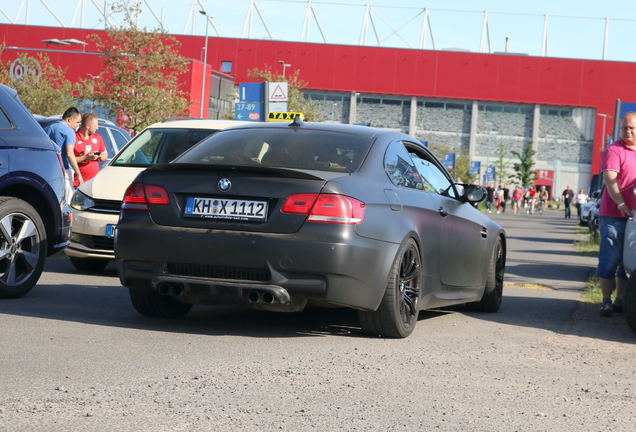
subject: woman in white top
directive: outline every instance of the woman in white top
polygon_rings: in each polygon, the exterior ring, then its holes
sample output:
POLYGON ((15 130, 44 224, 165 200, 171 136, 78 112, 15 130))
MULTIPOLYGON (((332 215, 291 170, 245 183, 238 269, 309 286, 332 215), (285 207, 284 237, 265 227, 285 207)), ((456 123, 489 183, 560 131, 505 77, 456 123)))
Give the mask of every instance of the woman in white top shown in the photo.
POLYGON ((579 194, 576 195, 576 199, 575 202, 577 210, 577 214, 580 218, 581 212, 581 206, 587 202, 588 198, 588 196, 584 193, 584 189, 580 189, 579 194))

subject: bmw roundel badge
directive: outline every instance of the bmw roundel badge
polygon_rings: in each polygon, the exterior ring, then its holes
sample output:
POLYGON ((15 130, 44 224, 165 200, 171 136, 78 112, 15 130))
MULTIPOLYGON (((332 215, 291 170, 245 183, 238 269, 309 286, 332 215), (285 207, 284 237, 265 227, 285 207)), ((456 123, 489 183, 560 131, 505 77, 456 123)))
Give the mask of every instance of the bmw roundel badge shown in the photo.
POLYGON ((218 183, 218 187, 220 191, 225 192, 229 191, 231 187, 231 183, 229 179, 225 178, 221 178, 218 183))

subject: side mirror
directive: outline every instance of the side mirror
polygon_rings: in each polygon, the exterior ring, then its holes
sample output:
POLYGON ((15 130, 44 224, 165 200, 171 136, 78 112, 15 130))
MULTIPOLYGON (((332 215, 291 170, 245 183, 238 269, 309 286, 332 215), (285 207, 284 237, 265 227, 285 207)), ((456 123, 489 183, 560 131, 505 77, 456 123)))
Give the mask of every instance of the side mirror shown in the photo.
POLYGON ((464 190, 461 198, 463 202, 476 203, 480 202, 486 198, 487 194, 486 190, 482 187, 478 185, 470 184, 461 184, 464 190))

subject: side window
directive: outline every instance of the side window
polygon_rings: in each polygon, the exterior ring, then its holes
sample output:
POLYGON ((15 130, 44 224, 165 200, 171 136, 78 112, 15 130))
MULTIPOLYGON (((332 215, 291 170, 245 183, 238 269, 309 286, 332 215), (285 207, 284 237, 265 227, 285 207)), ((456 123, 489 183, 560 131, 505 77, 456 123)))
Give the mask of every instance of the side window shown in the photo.
POLYGON ((4 112, 0 109, 0 129, 11 129, 12 127, 11 121, 8 118, 4 112))
POLYGON ((440 168, 437 167, 433 161, 429 159, 427 155, 423 154, 411 153, 411 156, 420 175, 421 175, 425 190, 434 193, 454 198, 458 198, 451 181, 447 177, 440 168))
POLYGON ((422 189, 421 179, 415 166, 407 150, 401 142, 394 142, 389 147, 385 156, 385 160, 384 164, 386 173, 394 184, 398 186, 410 188, 422 189))
MULTIPOLYGON (((120 150, 127 144, 128 140, 121 132, 115 129, 110 129, 118 149, 119 150, 120 150)), ((114 157, 114 153, 110 155, 114 157)))
POLYGON ((108 151, 109 157, 112 157, 114 153, 113 150, 113 146, 112 141, 110 137, 110 135, 106 129, 107 128, 100 128, 95 132, 101 136, 104 142, 107 153, 108 151))

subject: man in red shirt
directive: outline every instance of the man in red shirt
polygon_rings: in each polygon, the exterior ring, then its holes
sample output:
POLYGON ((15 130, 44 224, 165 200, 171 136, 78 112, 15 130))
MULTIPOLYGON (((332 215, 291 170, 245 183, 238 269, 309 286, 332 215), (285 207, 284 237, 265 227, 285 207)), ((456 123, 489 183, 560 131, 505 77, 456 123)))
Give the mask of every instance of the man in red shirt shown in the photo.
POLYGON ((623 310, 623 299, 626 291, 627 281, 627 276, 623 267, 623 245, 627 219, 632 216, 632 211, 636 203, 634 192, 636 185, 636 112, 628 112, 621 120, 621 138, 608 147, 602 155, 601 168, 605 184, 599 209, 599 223, 600 239, 599 262, 596 273, 599 279, 603 297, 603 306, 599 315, 609 317, 614 312, 620 314, 623 310), (611 294, 616 289, 616 297, 612 305, 611 294))
POLYGON ((99 161, 107 161, 108 155, 104 143, 100 135, 95 133, 98 129, 98 117, 92 113, 85 113, 82 117, 82 121, 81 126, 75 134, 76 141, 74 150, 76 158, 81 175, 81 182, 75 174, 74 185, 76 187, 96 176, 99 171, 99 161))

